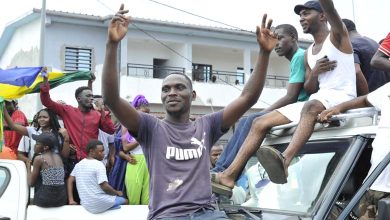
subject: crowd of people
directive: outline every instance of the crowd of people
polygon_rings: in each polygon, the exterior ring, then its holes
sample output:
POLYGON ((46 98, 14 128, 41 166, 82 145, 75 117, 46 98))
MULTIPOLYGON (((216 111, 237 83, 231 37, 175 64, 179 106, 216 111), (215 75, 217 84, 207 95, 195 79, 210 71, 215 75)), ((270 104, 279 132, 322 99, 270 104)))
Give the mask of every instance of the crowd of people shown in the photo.
MULTIPOLYGON (((80 87, 74 92, 78 107, 54 101, 50 97, 50 86, 46 77, 42 84, 40 94, 41 102, 46 108, 39 111, 30 125, 14 99, 5 102, 5 146, 0 158, 24 160, 28 173, 28 183, 35 188, 34 204, 44 207, 55 207, 67 204, 81 204, 89 212, 98 213, 117 208, 125 204, 138 204, 149 205, 148 219, 228 219, 227 215, 212 205, 212 192, 232 196, 232 189, 244 177, 243 170, 249 159, 256 155, 271 182, 282 184, 287 182, 288 168, 293 158, 310 137, 317 122, 327 122, 331 116, 353 108, 374 106, 382 112, 377 135, 373 143, 372 170, 389 151, 390 89, 390 33, 380 44, 358 33, 354 22, 340 17, 331 0, 307 1, 294 8, 305 34, 311 34, 315 42, 306 50, 299 47, 297 30, 291 24, 280 24, 271 30, 272 20, 265 15, 256 30, 256 39, 259 46, 259 51, 255 67, 241 94, 222 110, 190 120, 191 102, 197 97, 191 79, 185 74, 173 73, 164 78, 161 89, 161 100, 166 114, 163 120, 149 114, 149 101, 142 95, 137 95, 131 103, 119 96, 119 82, 117 64, 118 45, 125 36, 131 19, 122 5, 109 24, 102 80, 102 95, 94 95, 91 85, 80 87), (270 55, 273 50, 291 63, 286 95, 262 111, 242 118, 243 114, 256 103, 264 87, 270 55), (285 152, 280 152, 271 146, 260 146, 272 127, 298 121, 298 126, 285 152), (235 131, 225 148, 216 141, 240 119, 235 131), (119 121, 114 126, 113 115, 119 121)), ((390 170, 386 169, 372 187, 365 199, 375 206, 379 198, 390 197, 390 170)), ((361 215, 365 215, 366 209, 362 208, 361 215)))

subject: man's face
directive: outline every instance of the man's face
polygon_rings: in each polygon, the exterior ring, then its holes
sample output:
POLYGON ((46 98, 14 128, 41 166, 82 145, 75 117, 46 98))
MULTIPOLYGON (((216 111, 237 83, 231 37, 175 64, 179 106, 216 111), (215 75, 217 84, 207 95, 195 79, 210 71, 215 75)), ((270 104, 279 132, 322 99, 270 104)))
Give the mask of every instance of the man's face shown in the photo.
POLYGON ((316 33, 320 19, 320 17, 321 13, 319 11, 311 9, 302 9, 299 14, 300 16, 300 20, 299 20, 302 27, 304 33, 310 33, 308 34, 315 33, 316 33))
POLYGON ((15 107, 13 103, 14 102, 9 101, 5 101, 5 105, 6 109, 8 112, 12 112, 15 111, 15 107))
POLYGON ((284 56, 290 52, 293 47, 294 43, 295 45, 295 40, 290 34, 286 33, 285 32, 282 28, 278 29, 274 29, 276 30, 274 31, 277 35, 278 41, 275 48, 275 52, 280 56, 284 56))
POLYGON ((195 96, 188 81, 185 77, 178 74, 172 74, 165 78, 162 84, 161 97, 162 103, 168 114, 180 115, 189 111, 191 103, 195 96))
POLYGON ((97 160, 102 161, 104 158, 104 149, 103 145, 97 145, 95 150, 94 151, 93 158, 97 160))
POLYGON ((78 96, 77 100, 80 106, 81 106, 88 109, 93 108, 93 104, 92 106, 93 100, 93 96, 92 91, 87 89, 88 90, 83 90, 78 96))
POLYGON ((214 167, 223 150, 223 146, 221 145, 214 145, 211 150, 210 155, 210 161, 212 166, 214 167))

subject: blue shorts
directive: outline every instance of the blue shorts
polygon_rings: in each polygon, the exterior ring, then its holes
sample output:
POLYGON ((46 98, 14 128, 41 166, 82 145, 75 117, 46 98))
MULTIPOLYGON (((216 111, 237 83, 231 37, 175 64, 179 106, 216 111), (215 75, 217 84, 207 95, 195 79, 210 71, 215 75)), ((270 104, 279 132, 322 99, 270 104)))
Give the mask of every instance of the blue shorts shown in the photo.
POLYGON ((121 206, 122 205, 126 203, 126 199, 122 197, 118 196, 115 197, 115 201, 114 205, 110 208, 110 210, 115 209, 119 209, 121 206))

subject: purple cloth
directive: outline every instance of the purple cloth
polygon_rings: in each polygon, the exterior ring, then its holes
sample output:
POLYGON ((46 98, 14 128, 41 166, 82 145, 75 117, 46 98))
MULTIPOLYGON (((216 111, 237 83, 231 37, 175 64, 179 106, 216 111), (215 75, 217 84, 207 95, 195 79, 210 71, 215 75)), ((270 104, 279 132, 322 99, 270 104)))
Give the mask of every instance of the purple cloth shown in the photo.
POLYGON ((145 106, 149 105, 149 103, 145 97, 146 96, 141 95, 137 95, 133 100, 132 102, 132 106, 135 108, 137 108, 141 106, 145 106))

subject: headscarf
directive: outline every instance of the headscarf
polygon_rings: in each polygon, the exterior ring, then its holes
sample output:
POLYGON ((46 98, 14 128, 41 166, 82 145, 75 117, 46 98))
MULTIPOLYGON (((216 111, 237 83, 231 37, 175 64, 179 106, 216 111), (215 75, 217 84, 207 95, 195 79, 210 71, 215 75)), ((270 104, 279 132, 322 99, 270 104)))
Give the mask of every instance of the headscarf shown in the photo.
MULTIPOLYGON (((149 104, 148 100, 146 99, 144 95, 140 95, 140 94, 136 96, 131 103, 134 108, 138 108, 142 106, 148 106, 149 104)), ((124 137, 129 143, 133 141, 135 139, 128 133, 130 132, 126 132, 125 137, 124 137)))
POLYGON ((134 108, 138 108, 142 106, 148 106, 149 104, 148 100, 146 99, 144 95, 138 95, 133 99, 132 104, 132 105, 134 108))

